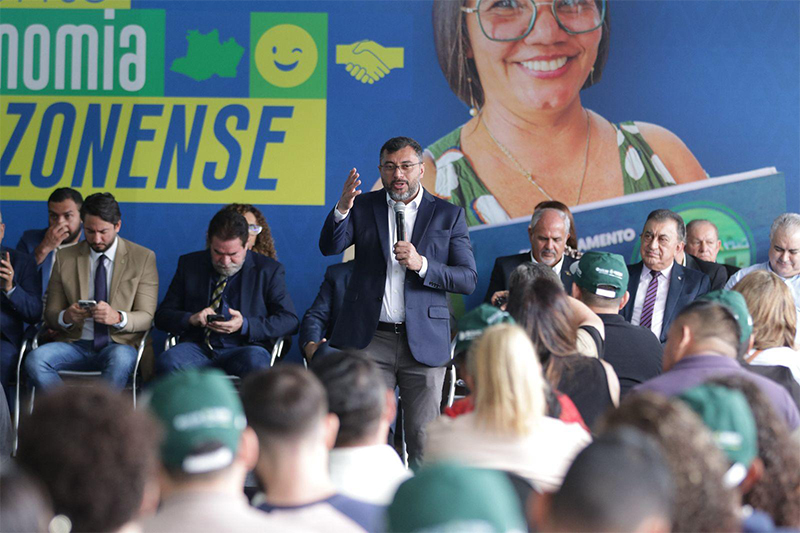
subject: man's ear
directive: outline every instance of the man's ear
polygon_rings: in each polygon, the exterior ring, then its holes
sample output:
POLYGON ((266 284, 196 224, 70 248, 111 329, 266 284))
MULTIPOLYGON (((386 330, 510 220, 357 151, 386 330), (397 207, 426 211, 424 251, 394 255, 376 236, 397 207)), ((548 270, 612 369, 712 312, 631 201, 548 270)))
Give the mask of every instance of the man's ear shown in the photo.
POLYGON ((739 488, 742 495, 743 496, 751 491, 754 485, 760 481, 763 476, 765 467, 763 461, 760 457, 756 457, 751 464, 744 479, 740 484, 739 488))
POLYGON ((258 461, 259 455, 259 443, 258 438, 255 432, 251 427, 247 426, 240 436, 239 449, 237 453, 237 457, 247 469, 248 472, 253 469, 258 461))
POLYGON ((576 299, 580 300, 581 293, 581 289, 580 288, 577 284, 573 282, 571 288, 571 296, 576 299))
POLYGON ((385 392, 385 402, 383 411, 382 418, 390 424, 394 421, 397 413, 397 406, 394 391, 387 388, 385 392))
POLYGON ((325 445, 329 450, 334 448, 337 437, 340 424, 338 416, 333 413, 328 413, 323 420, 323 426, 325 445))
POLYGON ((619 307, 620 310, 625 307, 625 305, 629 302, 630 296, 630 294, 627 290, 623 296, 621 303, 619 307))

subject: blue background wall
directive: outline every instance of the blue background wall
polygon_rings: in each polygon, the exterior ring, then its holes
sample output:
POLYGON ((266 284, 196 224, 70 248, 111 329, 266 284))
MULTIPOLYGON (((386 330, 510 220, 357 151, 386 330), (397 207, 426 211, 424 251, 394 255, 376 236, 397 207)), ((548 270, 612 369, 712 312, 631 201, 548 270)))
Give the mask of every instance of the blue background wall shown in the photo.
MULTIPOLYGON (((633 119, 661 124, 682 138, 711 176, 717 176, 771 165, 786 173, 787 206, 795 212, 800 208, 800 3, 784 1, 628 1, 611 2, 612 35, 610 57, 601 82, 583 93, 584 104, 614 122, 633 119)), ((466 108, 450 91, 438 67, 434 51, 430 1, 228 2, 133 2, 134 8, 165 9, 169 17, 192 16, 199 6, 221 19, 243 17, 250 11, 328 12, 329 35, 327 113, 326 186, 324 206, 261 206, 271 226, 280 260, 286 265, 288 286, 300 316, 312 302, 327 265, 341 258, 322 258, 316 244, 322 221, 339 196, 348 169, 358 166, 366 183, 377 179, 377 151, 385 139, 397 135, 412 135, 425 146, 469 119, 466 108), (364 39, 372 39, 386 46, 405 47, 405 66, 374 85, 358 84, 335 60, 334 46, 364 39)), ((160 293, 163 297, 181 254, 202 248, 208 219, 220 208, 219 204, 193 205, 124 203, 122 236, 156 250, 161 281, 160 293)), ((14 246, 23 230, 47 225, 45 202, 1 201, 6 228, 5 245, 14 246)), ((234 25, 220 22, 220 38, 224 41, 234 25)))

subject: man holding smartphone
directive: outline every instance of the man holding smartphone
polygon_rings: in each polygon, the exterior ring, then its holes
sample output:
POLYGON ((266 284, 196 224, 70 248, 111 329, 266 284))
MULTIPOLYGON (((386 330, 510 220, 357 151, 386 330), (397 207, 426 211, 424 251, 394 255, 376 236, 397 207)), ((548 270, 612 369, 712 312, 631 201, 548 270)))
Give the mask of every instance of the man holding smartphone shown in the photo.
POLYGON ((155 254, 150 250, 118 236, 121 225, 121 214, 118 203, 110 193, 97 193, 86 198, 80 210, 86 239, 76 246, 63 249, 56 255, 46 297, 45 318, 47 325, 57 331, 56 341, 39 347, 26 358, 25 366, 33 386, 47 389, 60 383, 59 370, 100 370, 104 378, 117 388, 124 388, 135 365, 136 348, 151 324, 157 303, 158 283, 155 254))

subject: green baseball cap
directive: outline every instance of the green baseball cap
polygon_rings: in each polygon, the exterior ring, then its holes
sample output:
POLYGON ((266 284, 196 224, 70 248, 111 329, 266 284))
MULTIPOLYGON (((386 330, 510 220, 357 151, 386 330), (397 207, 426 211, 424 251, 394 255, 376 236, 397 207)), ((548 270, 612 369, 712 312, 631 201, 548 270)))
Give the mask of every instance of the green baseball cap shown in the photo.
POLYGON ((617 254, 606 252, 585 252, 581 259, 570 266, 574 281, 580 288, 603 297, 612 299, 622 297, 627 290, 629 277, 628 270, 623 257, 617 254))
POLYGON ((749 312, 745 298, 741 293, 733 290, 716 290, 702 296, 697 300, 703 300, 715 302, 722 304, 730 310, 739 324, 741 332, 740 338, 740 342, 745 343, 750 337, 753 330, 753 319, 749 312))
POLYGON ((732 465, 725 477, 725 483, 730 487, 738 486, 743 481, 752 462, 758 455, 757 427, 750 407, 743 393, 720 385, 704 384, 685 391, 677 396, 699 415, 712 434, 716 444, 725 454, 732 465))
POLYGON ((527 530, 519 500, 509 480, 503 473, 493 470, 464 467, 448 462, 441 462, 421 469, 416 475, 401 485, 387 511, 388 532, 436 531, 449 532, 473 531, 496 532, 521 532, 527 530))
POLYGON ((455 354, 467 350, 473 341, 482 335, 485 329, 496 324, 509 323, 514 324, 515 322, 509 313, 489 304, 484 303, 464 315, 458 320, 457 325, 459 331, 456 337, 456 345, 455 354))
POLYGON ((223 372, 215 369, 191 369, 176 373, 161 379, 155 383, 146 401, 149 409, 164 426, 165 434, 161 447, 161 458, 164 466, 192 474, 210 472, 230 466, 236 454, 241 434, 247 424, 241 402, 233 385, 223 372))

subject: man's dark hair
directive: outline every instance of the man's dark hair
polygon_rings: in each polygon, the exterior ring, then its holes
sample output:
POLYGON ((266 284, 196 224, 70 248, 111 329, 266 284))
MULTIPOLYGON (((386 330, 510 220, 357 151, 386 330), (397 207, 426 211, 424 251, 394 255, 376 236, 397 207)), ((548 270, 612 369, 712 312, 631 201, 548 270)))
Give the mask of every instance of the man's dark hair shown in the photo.
POLYGON ((48 198, 48 203, 59 203, 68 200, 72 200, 80 208, 84 201, 82 196, 78 190, 66 187, 55 189, 48 198))
POLYGON ((214 215, 209 224, 207 232, 207 241, 210 245, 211 240, 215 237, 221 241, 228 241, 238 238, 245 247, 249 235, 248 224, 246 218, 238 212, 225 208, 223 208, 214 215))
POLYGON ((386 398, 385 393, 387 389, 385 382, 376 363, 362 354, 344 351, 331 354, 324 357, 314 359, 311 369, 326 388, 329 407, 330 411, 339 417, 340 425, 335 446, 346 446, 356 444, 375 433, 384 410, 386 398))
POLYGON ((655 222, 664 222, 668 220, 671 220, 675 222, 677 235, 680 242, 686 242, 686 228, 682 217, 676 213, 668 209, 656 209, 648 214, 645 224, 652 220, 655 222))
POLYGON ((758 453, 764 464, 764 472, 760 480, 755 483, 749 492, 743 495, 743 503, 768 514, 778 527, 795 528, 800 527, 800 450, 790 434, 783 419, 777 414, 765 393, 753 382, 741 376, 731 375, 713 378, 710 382, 742 392, 751 408, 757 427, 758 453))
POLYGON ((548 279, 557 284, 561 284, 561 281, 557 274, 549 266, 539 263, 526 262, 517 266, 511 273, 508 280, 509 294, 520 288, 525 284, 529 284, 540 278, 548 279))
POLYGON ((689 325, 696 340, 704 340, 713 338, 728 344, 737 356, 740 351, 740 326, 731 311, 723 305, 716 302, 705 300, 696 300, 687 306, 679 313, 674 322, 689 325))
MULTIPOLYGON (((622 302, 624 295, 617 298, 611 298, 599 295, 579 286, 580 292, 580 300, 588 306, 590 307, 619 309, 619 307, 622 302)), ((601 288, 616 292, 616 287, 608 285, 599 285, 598 288, 601 288)))
POLYGON ((121 214, 119 205, 111 193, 96 193, 86 197, 80 208, 80 214, 81 220, 85 222, 85 217, 89 215, 100 217, 103 221, 116 225, 121 219, 121 214))
POLYGON ((674 488, 671 473, 658 444, 652 437, 632 427, 622 427, 609 432, 597 438, 577 456, 567 472, 560 489, 552 497, 550 520, 557 530, 580 531, 634 531, 647 517, 662 517, 667 523, 671 521, 674 488))
POLYGON ((261 447, 267 447, 274 442, 296 441, 308 434, 328 412, 326 392, 319 380, 309 371, 294 365, 284 365, 251 374, 244 382, 240 392, 248 425, 256 431, 261 447))
POLYGON ((384 143, 379 153, 379 159, 382 160, 383 155, 394 153, 406 147, 410 146, 415 152, 421 163, 423 156, 423 150, 417 141, 408 137, 394 137, 384 143))
POLYGON ((52 499, 55 513, 66 515, 72 522, 74 531, 114 531, 136 517, 142 502, 146 481, 155 475, 158 458, 157 445, 161 428, 142 411, 134 411, 129 398, 104 384, 78 387, 61 387, 37 398, 34 412, 20 427, 18 457, 20 465, 44 483, 52 499))

